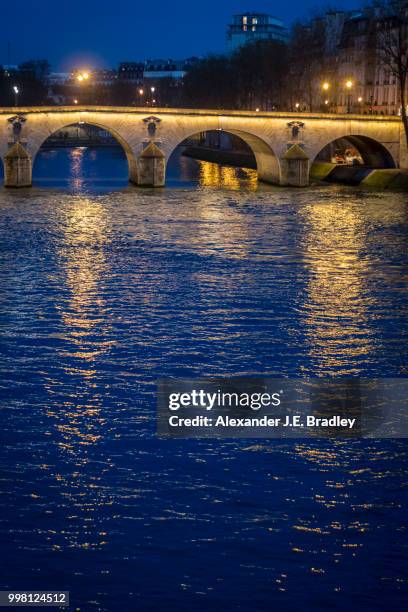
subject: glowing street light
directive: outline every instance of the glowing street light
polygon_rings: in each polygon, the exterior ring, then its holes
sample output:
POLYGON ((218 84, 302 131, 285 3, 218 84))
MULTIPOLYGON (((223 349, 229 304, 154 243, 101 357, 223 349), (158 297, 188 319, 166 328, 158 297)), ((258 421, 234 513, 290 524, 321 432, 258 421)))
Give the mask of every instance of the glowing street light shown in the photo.
POLYGON ((18 106, 18 96, 20 92, 18 86, 14 85, 13 88, 14 98, 15 102, 15 106, 18 106))
POLYGON ((90 73, 87 71, 82 71, 77 74, 76 78, 78 82, 82 82, 90 79, 90 73))
POLYGON ((155 88, 153 85, 150 89, 153 94, 155 92, 155 88))
POLYGON ((258 106, 255 110, 257 111, 255 112, 259 112, 260 110, 258 106))
POLYGON ((300 103, 297 102, 295 105, 295 108, 298 110, 300 106, 300 103))
POLYGON ((326 99, 324 102, 324 103, 326 106, 329 105, 329 100, 326 99))
POLYGON ((142 96, 144 95, 144 91, 141 87, 139 90, 139 95, 142 96))
POLYGON ((350 113, 351 111, 351 90, 353 87, 353 81, 351 80, 347 80, 345 84, 346 89, 348 90, 347 99, 347 113, 350 113))
POLYGON ((363 100, 362 96, 359 96, 358 98, 358 102, 361 103, 363 100))
POLYGON ((73 102, 75 105, 78 104, 78 99, 75 98, 73 101, 73 102))
POLYGON ((329 89, 330 85, 326 80, 322 85, 323 90, 326 91, 329 89))

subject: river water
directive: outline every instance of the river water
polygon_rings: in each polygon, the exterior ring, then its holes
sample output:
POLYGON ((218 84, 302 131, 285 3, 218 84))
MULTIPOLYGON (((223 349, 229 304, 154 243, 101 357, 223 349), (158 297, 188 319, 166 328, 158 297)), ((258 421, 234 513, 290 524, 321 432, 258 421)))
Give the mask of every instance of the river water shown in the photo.
POLYGON ((0 191, 1 262, 1 507, 2 589, 70 590, 72 610, 266 611, 271 610, 405 610, 407 606, 407 446, 404 440, 326 440, 306 441, 162 440, 155 438, 155 382, 158 377, 346 375, 376 377, 408 376, 408 199, 406 194, 384 194, 331 185, 295 190, 257 185, 255 173, 175 157, 171 164, 168 187, 156 191, 126 186, 126 162, 116 149, 75 149, 41 152, 34 168, 35 185, 31 190, 0 191))

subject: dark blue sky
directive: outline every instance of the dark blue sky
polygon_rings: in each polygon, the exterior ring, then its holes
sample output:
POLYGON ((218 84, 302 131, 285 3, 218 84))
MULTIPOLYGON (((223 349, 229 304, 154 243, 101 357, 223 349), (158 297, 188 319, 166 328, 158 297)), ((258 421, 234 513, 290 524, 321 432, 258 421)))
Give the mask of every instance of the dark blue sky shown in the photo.
MULTIPOLYGON (((0 63, 7 63, 7 40, 11 41, 11 61, 16 63, 33 58, 48 58, 52 63, 54 69, 64 69, 76 66, 115 66, 119 61, 163 57, 181 58, 211 52, 222 52, 225 48, 225 30, 232 14, 243 11, 263 11, 282 18, 289 24, 299 17, 307 15, 310 10, 328 6, 327 0, 293 0, 279 3, 264 0, 180 0, 172 2, 168 0, 155 0, 139 2, 135 0, 21 0, 17 3, 7 2, 2 8, 2 34, 0 45, 0 63)), ((359 0, 343 0, 339 4, 344 8, 354 8, 359 6, 359 0)))

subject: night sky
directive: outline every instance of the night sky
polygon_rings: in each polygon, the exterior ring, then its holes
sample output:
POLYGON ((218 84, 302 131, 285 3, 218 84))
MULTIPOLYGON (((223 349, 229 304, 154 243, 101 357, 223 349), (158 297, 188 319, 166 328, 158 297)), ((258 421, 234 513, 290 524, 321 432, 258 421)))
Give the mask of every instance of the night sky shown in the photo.
MULTIPOLYGON (((225 50, 225 31, 232 14, 250 10, 265 12, 284 19, 288 25, 299 17, 305 17, 312 9, 327 7, 327 0, 294 0, 280 3, 263 0, 180 0, 173 2, 166 0, 155 0, 151 2, 132 0, 20 0, 18 4, 7 2, 2 8, 2 33, 0 45, 0 63, 7 64, 7 40, 11 42, 11 63, 15 64, 25 60, 42 58, 49 59, 55 70, 64 70, 80 65, 84 67, 115 66, 120 61, 167 57, 175 59, 225 50)), ((344 9, 359 7, 359 0, 343 0, 341 4, 344 9)))

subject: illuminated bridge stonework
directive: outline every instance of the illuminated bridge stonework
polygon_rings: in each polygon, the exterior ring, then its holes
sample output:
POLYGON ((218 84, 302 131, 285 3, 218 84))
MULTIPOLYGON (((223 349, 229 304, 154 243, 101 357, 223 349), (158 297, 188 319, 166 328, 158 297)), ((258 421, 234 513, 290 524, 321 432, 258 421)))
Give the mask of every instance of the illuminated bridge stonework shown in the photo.
POLYGON ((242 111, 220 111, 176 109, 108 107, 63 107, 4 108, 0 110, 0 152, 5 168, 5 184, 12 186, 25 186, 31 183, 31 170, 35 157, 45 140, 59 130, 73 124, 83 123, 95 125, 110 132, 122 146, 126 154, 129 168, 129 179, 136 184, 160 186, 165 182, 165 166, 175 148, 189 137, 210 130, 222 130, 241 137, 249 146, 255 155, 259 180, 277 184, 307 184, 309 168, 323 148, 335 140, 345 137, 360 143, 366 154, 365 164, 374 165, 382 155, 386 167, 408 168, 408 158, 401 119, 397 118, 369 115, 343 115, 308 113, 278 113, 242 111), (304 179, 293 178, 293 168, 300 168, 304 179), (27 155, 23 167, 15 158, 21 158, 21 146, 27 155), (13 147, 18 140, 20 154, 13 147), (292 179, 288 167, 292 162, 292 179), (290 162, 287 152, 292 148, 290 162), (300 147, 302 155, 295 156, 300 147), (155 144, 146 151, 150 143, 155 144))

